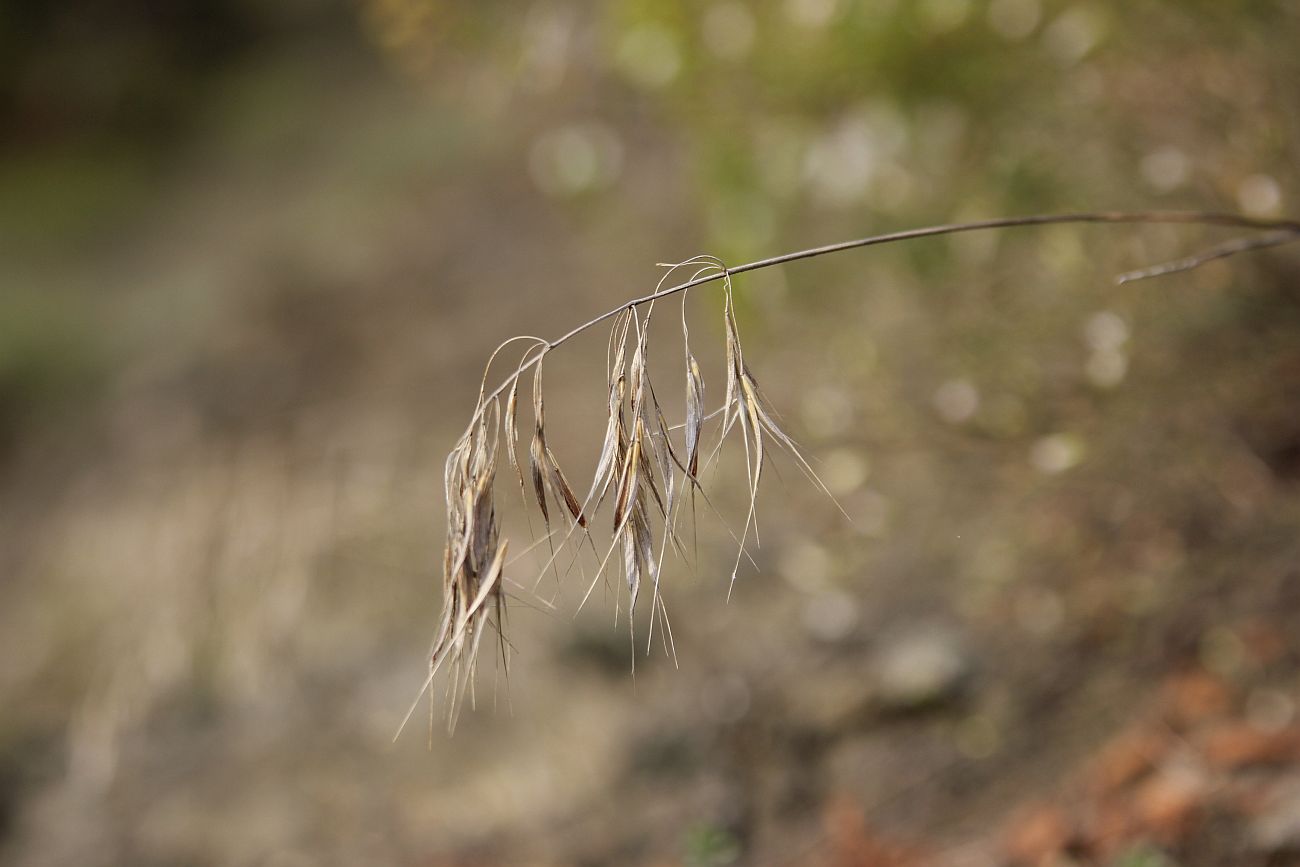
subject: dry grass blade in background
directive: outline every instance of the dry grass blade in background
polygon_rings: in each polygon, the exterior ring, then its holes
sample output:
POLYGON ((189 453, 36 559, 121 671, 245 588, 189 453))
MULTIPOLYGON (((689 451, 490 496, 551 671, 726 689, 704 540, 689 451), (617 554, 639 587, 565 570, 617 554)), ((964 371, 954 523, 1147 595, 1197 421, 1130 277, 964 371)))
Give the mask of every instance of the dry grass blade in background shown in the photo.
POLYGON ((586 543, 598 555, 598 565, 582 599, 583 605, 604 577, 615 551, 621 552, 629 625, 645 587, 652 588, 650 641, 657 623, 667 653, 675 653, 659 580, 669 546, 683 559, 690 559, 676 530, 684 492, 689 490, 693 522, 697 495, 712 508, 700 484, 700 474, 712 464, 738 427, 746 460, 748 510, 739 536, 729 530, 738 547, 730 582, 732 586, 751 540, 758 544, 757 496, 771 443, 787 454, 821 491, 830 494, 792 439, 781 428, 745 359, 734 310, 733 275, 830 253, 910 239, 997 228, 1072 223, 1216 225, 1265 232, 1232 240, 1185 259, 1121 275, 1121 282, 1177 272, 1238 253, 1274 247, 1300 239, 1300 221, 1259 219, 1207 212, 1100 212, 1008 218, 921 228, 823 246, 729 268, 715 258, 703 256, 670 266, 653 293, 628 301, 551 341, 526 335, 505 341, 490 357, 469 424, 447 458, 445 472, 447 532, 443 571, 443 607, 425 681, 403 724, 403 728, 445 664, 448 670, 446 711, 449 728, 453 727, 473 682, 482 637, 493 629, 508 673, 508 647, 505 637, 506 540, 501 537, 495 503, 496 461, 503 440, 526 510, 535 505, 551 554, 544 570, 562 576, 556 559, 569 552, 571 570, 586 543), (544 356, 580 334, 612 319, 606 359, 607 420, 586 499, 579 500, 547 442, 542 379, 544 356), (650 328, 657 300, 682 294, 682 335, 686 372, 683 424, 669 426, 656 394, 649 357, 650 328), (691 349, 684 299, 691 288, 722 280, 725 341, 725 393, 721 407, 705 412, 705 378, 691 349), (530 504, 523 471, 517 455, 519 394, 523 374, 531 368, 534 429, 527 452, 533 500, 530 504), (516 368, 492 392, 487 392, 487 379, 496 356, 518 340, 529 344, 516 368), (610 539, 602 555, 592 537, 593 518, 612 500, 610 539), (720 417, 718 439, 705 461, 700 459, 706 423, 720 417), (668 278, 682 268, 695 268, 687 281, 665 288, 668 278), (565 529, 552 528, 551 500, 565 529))

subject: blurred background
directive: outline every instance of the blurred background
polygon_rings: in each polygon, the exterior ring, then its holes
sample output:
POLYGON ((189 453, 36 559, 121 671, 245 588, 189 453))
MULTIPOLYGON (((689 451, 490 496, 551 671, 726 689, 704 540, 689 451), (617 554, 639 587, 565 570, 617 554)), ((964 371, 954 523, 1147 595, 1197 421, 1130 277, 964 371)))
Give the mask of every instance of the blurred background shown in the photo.
MULTIPOLYGON (((1199 249, 1228 235, 1194 227, 1053 227, 898 244, 753 273, 736 282, 748 363, 852 520, 779 460, 759 501, 762 542, 726 600, 734 545, 716 521, 701 520, 698 563, 669 563, 666 588, 680 668, 656 651, 632 675, 627 633, 599 593, 576 619, 577 581, 548 613, 524 597, 512 609, 509 689, 485 653, 477 700, 451 739, 421 713, 395 745, 390 741, 421 681, 439 606, 443 458, 464 426, 490 349, 516 332, 554 335, 655 285, 658 263, 711 252, 732 264, 895 228, 1034 212, 1119 208, 1199 208, 1296 217, 1300 167, 1300 8, 1287 0, 1203 0, 1137 4, 1099 0, 645 0, 452 3, 447 0, 196 0, 190 3, 7 0, 0 8, 0 862, 17 865, 529 865, 1300 864, 1300 257, 1291 247, 1121 288, 1113 275, 1199 249)), ((603 423, 602 334, 548 360, 549 436, 578 488, 587 486, 603 423)), ((700 289, 689 309, 713 403, 722 396, 720 296, 700 289)), ((743 459, 732 453, 710 481, 721 512, 743 522, 743 459)), ((522 549, 528 528, 512 515, 508 533, 522 549)))

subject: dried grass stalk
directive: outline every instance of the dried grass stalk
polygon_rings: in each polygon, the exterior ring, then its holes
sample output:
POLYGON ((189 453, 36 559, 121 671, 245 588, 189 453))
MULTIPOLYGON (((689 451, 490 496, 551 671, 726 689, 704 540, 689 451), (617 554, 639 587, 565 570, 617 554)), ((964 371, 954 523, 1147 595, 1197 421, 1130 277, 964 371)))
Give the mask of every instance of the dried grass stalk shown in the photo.
POLYGON ((830 493, 779 422, 746 360, 735 313, 733 276, 746 272, 835 252, 910 239, 986 229, 1066 223, 1182 223, 1265 230, 1263 234, 1234 239, 1186 259, 1122 275, 1122 282, 1195 268, 1211 260, 1288 243, 1300 238, 1300 222, 1200 212, 1104 212, 1010 218, 909 230, 810 249, 730 268, 715 258, 702 256, 669 266, 654 293, 631 300, 551 341, 526 335, 505 341, 490 357, 468 426, 449 454, 445 464, 446 538, 443 568, 443 608, 429 658, 429 671, 407 721, 441 669, 447 667, 447 721, 452 727, 471 689, 483 635, 494 631, 508 673, 508 646, 505 639, 507 543, 501 536, 494 500, 498 451, 503 443, 526 510, 536 507, 551 554, 544 573, 564 550, 587 544, 595 551, 591 519, 612 499, 609 543, 583 598, 583 605, 619 550, 630 623, 646 586, 652 587, 650 643, 657 624, 667 653, 674 654, 666 607, 659 589, 661 570, 669 547, 689 562, 677 531, 683 492, 689 490, 693 522, 697 494, 707 504, 700 478, 738 430, 746 459, 748 507, 731 572, 732 587, 752 539, 758 545, 757 499, 764 468, 774 443, 822 492, 830 493), (607 418, 587 497, 580 501, 548 444, 541 372, 546 355, 579 334, 611 321, 606 358, 607 418), (657 301, 679 293, 682 297, 681 329, 686 372, 683 424, 669 426, 655 391, 649 360, 650 328, 657 301), (705 410, 705 378, 691 348, 685 301, 690 289, 721 280, 726 377, 722 405, 710 413, 705 410), (527 450, 532 502, 517 453, 521 380, 532 369, 533 433, 527 450), (496 356, 518 341, 528 345, 515 369, 490 394, 485 386, 496 356), (720 416, 718 440, 705 460, 701 460, 706 425, 720 416), (567 530, 556 545, 552 523, 552 501, 567 530), (664 286, 680 269, 694 269, 686 282, 664 286))

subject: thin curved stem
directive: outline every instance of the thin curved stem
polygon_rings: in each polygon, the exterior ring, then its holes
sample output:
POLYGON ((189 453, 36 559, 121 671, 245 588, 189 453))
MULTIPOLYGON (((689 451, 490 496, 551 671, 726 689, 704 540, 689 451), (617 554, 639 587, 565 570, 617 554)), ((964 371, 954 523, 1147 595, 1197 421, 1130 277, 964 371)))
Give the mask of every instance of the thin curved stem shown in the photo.
MULTIPOLYGON (((559 337, 544 343, 545 350, 521 365, 482 402, 487 403, 500 396, 525 372, 536 364, 542 356, 595 326, 631 309, 729 276, 838 252, 901 241, 976 231, 1031 226, 1096 223, 1113 224, 1167 224, 1212 225, 1274 232, 1261 242, 1232 242, 1215 249, 1208 258, 1195 257, 1175 263, 1179 266, 1158 273, 1168 273, 1193 267, 1213 259, 1300 239, 1300 220, 1252 218, 1234 214, 1200 211, 1105 211, 1095 212, 1022 216, 952 224, 944 224, 883 234, 806 249, 719 270, 628 301, 574 328, 559 337)), ((1143 272, 1126 275, 1132 280, 1143 272)))
POLYGON ((1296 231, 1284 229, 1252 237, 1236 238, 1222 243, 1196 254, 1150 267, 1127 272, 1118 276, 1116 282, 1121 284, 1174 274, 1198 268, 1210 262, 1243 253, 1257 251, 1295 242, 1300 236, 1296 231))

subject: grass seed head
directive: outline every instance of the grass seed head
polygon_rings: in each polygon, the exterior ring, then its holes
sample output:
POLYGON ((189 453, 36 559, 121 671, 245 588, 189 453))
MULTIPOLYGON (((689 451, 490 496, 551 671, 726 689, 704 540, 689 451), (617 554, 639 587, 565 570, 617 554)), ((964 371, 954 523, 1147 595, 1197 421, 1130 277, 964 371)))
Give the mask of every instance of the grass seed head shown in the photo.
POLYGON ((467 691, 473 704, 472 684, 483 634, 495 628, 503 658, 509 643, 505 640, 507 543, 501 535, 495 501, 496 463, 502 440, 527 513, 530 509, 521 462, 517 458, 519 389, 523 374, 532 367, 533 432, 527 455, 535 505, 552 555, 542 573, 569 547, 576 563, 584 543, 600 554, 591 537, 591 520, 613 493, 611 537, 582 603, 601 580, 616 548, 621 549, 629 614, 634 613, 645 584, 653 585, 650 640, 658 623, 666 654, 675 657, 667 611, 658 582, 668 545, 690 562, 676 532, 682 490, 690 489, 693 520, 696 495, 716 513, 699 480, 739 428, 747 476, 748 511, 740 536, 726 528, 738 547, 732 583, 752 541, 758 545, 757 498, 770 443, 787 453, 818 489, 831 494, 779 422, 745 359, 736 318, 732 278, 735 274, 835 252, 917 238, 1017 226, 1083 223, 1162 223, 1215 225, 1267 232, 1221 244, 1196 255, 1125 275, 1123 280, 1140 279, 1187 270, 1230 255, 1282 245, 1300 239, 1300 222, 1287 219, 1267 220, 1203 212, 1102 212, 1010 218, 909 230, 805 250, 729 269, 715 258, 702 256, 669 266, 654 293, 628 302, 551 341, 524 335, 503 342, 488 360, 472 419, 445 461, 446 539, 443 562, 443 606, 430 655, 428 676, 403 726, 444 665, 448 671, 447 723, 453 727, 467 691), (607 420, 589 492, 580 502, 547 442, 542 376, 545 355, 589 328, 611 320, 606 359, 607 420), (684 423, 670 426, 656 397, 649 361, 650 324, 657 300, 671 294, 682 294, 682 338, 686 370, 684 423), (725 391, 720 408, 705 411, 705 378, 691 349, 685 298, 693 287, 715 280, 722 281, 725 391), (529 344, 515 370, 489 395, 485 384, 496 356, 517 341, 529 344), (556 544, 547 500, 555 500, 568 529, 556 544), (717 441, 705 460, 701 458, 706 426, 717 418, 717 441), (686 282, 664 288, 671 276, 684 268, 693 274, 686 282))

